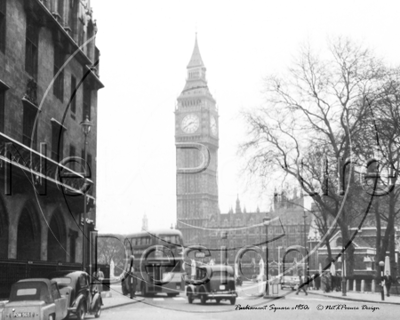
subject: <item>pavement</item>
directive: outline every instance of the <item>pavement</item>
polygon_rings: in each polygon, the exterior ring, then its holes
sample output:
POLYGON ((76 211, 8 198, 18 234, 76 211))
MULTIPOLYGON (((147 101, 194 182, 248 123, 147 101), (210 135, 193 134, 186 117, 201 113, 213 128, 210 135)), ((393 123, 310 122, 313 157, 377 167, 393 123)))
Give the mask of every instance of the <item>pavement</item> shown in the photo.
POLYGON ((133 304, 140 302, 141 302, 146 298, 136 296, 135 298, 131 299, 130 298, 128 294, 128 296, 124 296, 117 292, 107 291, 109 292, 102 292, 103 303, 102 310, 106 310, 109 309, 123 306, 133 304))
MULTIPOLYGON (((326 297, 330 298, 346 300, 363 302, 374 303, 400 305, 400 295, 392 295, 389 297, 385 296, 385 300, 383 302, 381 299, 381 293, 379 292, 374 293, 368 292, 363 293, 350 291, 346 292, 346 296, 342 296, 342 292, 333 292, 325 293, 320 290, 308 290, 309 295, 317 295, 326 297)), ((130 299, 129 296, 124 296, 117 292, 111 290, 107 292, 102 292, 103 301, 103 305, 102 309, 105 310, 141 302, 145 300, 145 298, 137 296, 133 299, 130 299)), ((304 292, 299 295, 303 296, 304 292)), ((242 290, 238 290, 239 292, 242 290)))
POLYGON ((332 298, 339 299, 354 301, 367 302, 374 303, 391 304, 400 305, 400 295, 390 295, 389 297, 385 296, 383 301, 381 296, 381 292, 374 292, 376 293, 368 292, 358 292, 350 291, 346 292, 346 296, 343 296, 341 291, 339 292, 334 291, 334 292, 325 293, 320 290, 308 290, 308 294, 318 295, 332 298))

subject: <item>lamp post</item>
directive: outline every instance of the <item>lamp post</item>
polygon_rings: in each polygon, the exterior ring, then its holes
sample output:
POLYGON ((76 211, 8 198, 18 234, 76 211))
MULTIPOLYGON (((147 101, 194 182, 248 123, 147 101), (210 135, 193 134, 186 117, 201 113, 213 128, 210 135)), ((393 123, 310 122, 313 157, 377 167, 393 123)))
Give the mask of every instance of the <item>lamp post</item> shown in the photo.
POLYGON ((280 267, 281 263, 280 262, 280 251, 283 247, 282 246, 278 246, 278 274, 281 274, 280 267))
POLYGON ((385 300, 384 296, 384 292, 383 277, 384 276, 383 273, 384 268, 383 270, 385 264, 384 261, 380 261, 379 263, 380 271, 380 277, 381 293, 381 300, 383 301, 385 300))
POLYGON ((345 247, 343 247, 342 250, 343 254, 342 255, 342 296, 346 296, 346 264, 345 247))
MULTIPOLYGON (((84 137, 84 190, 83 188, 84 195, 83 218, 83 226, 82 249, 82 265, 84 271, 87 271, 87 260, 86 262, 87 253, 86 251, 87 247, 90 247, 90 238, 88 238, 89 244, 89 246, 86 245, 87 231, 87 223, 86 219, 87 211, 87 197, 86 176, 86 172, 87 150, 87 137, 91 129, 91 124, 88 118, 88 116, 86 116, 85 120, 80 123, 84 137)), ((89 275, 91 275, 91 270, 89 270, 89 275)))
POLYGON ((227 245, 228 239, 227 241, 228 233, 227 231, 223 231, 221 234, 221 240, 225 239, 225 243, 226 245, 221 247, 222 251, 221 249, 221 259, 223 259, 225 260, 224 263, 226 266, 228 263, 228 259, 227 255, 228 255, 227 249, 227 245))
POLYGON ((266 283, 264 295, 263 297, 266 299, 269 298, 269 289, 268 276, 269 272, 268 253, 268 226, 270 222, 270 218, 268 217, 267 217, 263 219, 263 224, 265 225, 266 229, 266 283))

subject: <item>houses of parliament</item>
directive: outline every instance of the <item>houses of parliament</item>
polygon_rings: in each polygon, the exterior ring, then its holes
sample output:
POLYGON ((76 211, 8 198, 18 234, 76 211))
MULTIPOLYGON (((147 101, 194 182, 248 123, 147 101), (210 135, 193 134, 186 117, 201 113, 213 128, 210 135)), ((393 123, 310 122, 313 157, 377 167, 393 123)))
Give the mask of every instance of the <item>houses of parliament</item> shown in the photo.
POLYGON ((278 261, 280 253, 284 252, 285 248, 295 245, 305 245, 302 241, 310 231, 310 214, 304 215, 304 198, 294 190, 290 196, 283 193, 275 194, 273 208, 268 212, 246 212, 237 197, 235 210, 231 209, 228 213, 220 213, 218 203, 218 186, 217 181, 219 137, 219 117, 216 102, 207 86, 206 68, 201 56, 196 34, 195 44, 192 55, 187 66, 187 76, 185 85, 177 100, 175 112, 175 127, 176 159, 177 168, 196 168, 201 165, 203 158, 201 151, 192 145, 200 144, 206 147, 209 153, 209 164, 205 169, 193 172, 177 171, 176 182, 177 204, 177 229, 181 230, 186 245, 201 245, 218 252, 221 246, 228 246, 228 259, 232 263, 238 249, 248 245, 258 245, 265 250, 266 229, 262 220, 267 217, 271 218, 280 217, 279 221, 271 224, 268 228, 268 239, 278 239, 268 244, 270 262, 278 261), (183 143, 187 148, 180 147, 183 143))

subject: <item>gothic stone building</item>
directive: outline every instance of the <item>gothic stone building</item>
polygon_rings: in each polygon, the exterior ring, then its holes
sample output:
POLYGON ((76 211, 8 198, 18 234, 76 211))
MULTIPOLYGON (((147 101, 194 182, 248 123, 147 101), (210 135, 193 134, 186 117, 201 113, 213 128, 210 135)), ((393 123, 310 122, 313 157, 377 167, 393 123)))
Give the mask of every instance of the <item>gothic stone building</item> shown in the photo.
POLYGON ((201 57, 196 37, 194 49, 187 68, 187 77, 185 86, 179 97, 175 113, 175 138, 177 149, 176 159, 178 171, 177 176, 177 228, 182 231, 184 240, 187 245, 198 244, 205 235, 203 229, 212 214, 218 212, 218 190, 217 183, 218 149, 218 111, 216 107, 216 102, 212 96, 207 85, 206 74, 206 68, 201 57), (187 146, 194 143, 200 143, 208 148, 210 162, 206 169, 193 172, 189 169, 199 167, 202 162, 201 150, 194 148, 182 148, 183 143, 187 146))
MULTIPOLYGON (((0 244, 0 270, 1 296, 6 295, 11 283, 21 278, 43 276, 45 272, 59 268, 82 269, 83 216, 85 181, 90 184, 86 199, 89 229, 95 228, 97 100, 97 90, 103 87, 99 79, 99 52, 92 39, 97 31, 89 1, 77 0, 0 0, 0 244), (87 167, 84 162, 84 136, 81 123, 86 117, 91 123, 91 130, 87 137, 87 167), (74 161, 68 161, 67 157, 76 157, 74 161)), ((85 252, 89 255, 90 249, 86 248, 85 252)))
MULTIPOLYGON (((228 256, 232 263, 238 249, 246 245, 259 244, 265 251, 265 227, 261 225, 265 216, 274 217, 279 216, 287 233, 269 244, 270 261, 277 261, 279 251, 294 245, 303 245, 304 232, 308 232, 310 224, 310 217, 306 217, 306 228, 303 222, 303 201, 301 197, 291 201, 283 195, 276 196, 273 210, 267 213, 258 211, 251 213, 242 210, 238 198, 235 212, 231 211, 226 214, 221 214, 218 207, 218 187, 217 182, 219 138, 218 111, 215 100, 212 96, 207 85, 206 74, 206 69, 201 56, 196 36, 193 52, 187 68, 187 77, 185 86, 179 97, 175 113, 175 139, 177 150, 176 160, 177 166, 177 228, 182 231, 185 245, 202 245, 211 249, 214 256, 219 260, 220 246, 227 246, 229 251, 228 256), (210 162, 205 170, 190 170, 201 166, 203 159, 202 150, 196 149, 195 144, 200 144, 209 148, 210 162), (226 239, 221 239, 222 231, 227 231, 226 239)), ((282 225, 274 223, 269 228, 269 234, 278 237, 283 233, 282 225)))

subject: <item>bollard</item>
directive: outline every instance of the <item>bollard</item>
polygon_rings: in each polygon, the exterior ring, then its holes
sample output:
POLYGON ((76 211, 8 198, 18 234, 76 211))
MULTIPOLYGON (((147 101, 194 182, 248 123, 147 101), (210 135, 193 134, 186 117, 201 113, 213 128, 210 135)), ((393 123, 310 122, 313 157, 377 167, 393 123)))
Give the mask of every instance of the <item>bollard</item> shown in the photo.
POLYGON ((374 293, 375 293, 376 287, 375 281, 376 280, 372 279, 371 284, 371 292, 374 293))
POLYGON ((356 281, 354 278, 353 283, 353 291, 356 292, 356 281))
POLYGON ((365 290, 364 291, 365 287, 365 281, 363 278, 361 281, 361 290, 360 290, 363 294, 365 290))
POLYGON ((349 292, 349 288, 351 287, 349 287, 350 283, 349 285, 349 281, 347 278, 346 283, 346 288, 347 290, 345 291, 349 292))

